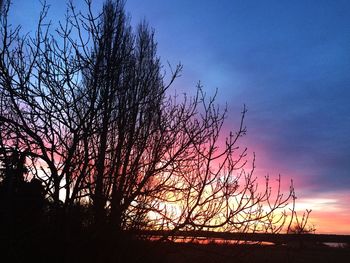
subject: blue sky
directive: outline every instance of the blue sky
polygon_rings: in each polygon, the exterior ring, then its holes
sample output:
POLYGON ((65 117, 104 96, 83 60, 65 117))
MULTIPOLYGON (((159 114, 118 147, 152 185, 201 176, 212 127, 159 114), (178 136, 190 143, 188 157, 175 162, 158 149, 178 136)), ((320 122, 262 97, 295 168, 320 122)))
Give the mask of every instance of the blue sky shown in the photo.
MULTIPOLYGON (((348 190, 350 186, 350 46, 350 1, 242 1, 225 0, 221 1, 186 0, 168 1, 154 0, 144 1, 128 0, 126 7, 136 21, 145 17, 155 29, 161 57, 175 65, 180 60, 184 65, 183 79, 177 85, 177 89, 183 89, 190 93, 199 79, 209 93, 219 88, 219 103, 227 103, 234 117, 238 116, 234 113, 245 103, 248 108, 247 122, 248 134, 246 139, 251 151, 256 151, 258 162, 261 154, 272 170, 277 172, 272 163, 286 171, 297 170, 311 182, 310 191, 326 191, 332 189, 348 190), (254 149, 254 143, 260 144, 259 149, 254 149)), ((231 119, 233 129, 235 125, 235 118, 231 119)))
MULTIPOLYGON (((229 0, 212 1, 204 0, 128 0, 125 9, 131 14, 133 25, 145 18, 155 30, 160 55, 164 65, 169 61, 173 66, 179 62, 185 66, 182 75, 173 88, 180 92, 194 93, 197 81, 201 81, 207 93, 213 94, 218 87, 218 103, 223 105, 227 103, 230 110, 226 128, 233 129, 237 127, 240 110, 245 103, 248 108, 246 123, 249 134, 242 140, 242 145, 247 145, 250 152, 256 152, 258 171, 263 175, 270 174, 276 177, 279 173, 287 180, 294 178, 298 195, 309 200, 326 200, 323 209, 330 202, 350 217, 348 203, 350 196, 350 1, 336 0, 265 1, 229 0)), ((38 1, 14 0, 12 21, 24 24, 24 30, 32 24, 39 7, 38 1)), ((51 7, 49 17, 54 20, 64 13, 65 8, 63 1, 47 0, 51 7)), ((94 1, 96 7, 100 7, 103 1, 94 1)), ((78 7, 82 1, 74 1, 78 7)))
POLYGON ((268 174, 273 177, 281 174, 284 181, 294 180, 300 209, 313 209, 310 222, 315 224, 319 233, 334 232, 350 234, 350 210, 348 206, 350 199, 350 22, 350 1, 324 1, 320 0, 284 1, 264 1, 224 0, 218 1, 182 0, 172 1, 152 0, 146 1, 128 0, 126 8, 132 15, 134 21, 146 18, 155 29, 158 42, 160 56, 175 65, 179 60, 184 66, 183 76, 175 85, 177 90, 183 90, 189 93, 194 92, 196 82, 200 80, 209 94, 219 89, 218 100, 220 104, 228 103, 230 117, 226 126, 229 130, 237 127, 241 106, 246 103, 248 110, 246 121, 248 133, 241 143, 247 146, 250 153, 256 152, 257 175, 263 176, 268 174))

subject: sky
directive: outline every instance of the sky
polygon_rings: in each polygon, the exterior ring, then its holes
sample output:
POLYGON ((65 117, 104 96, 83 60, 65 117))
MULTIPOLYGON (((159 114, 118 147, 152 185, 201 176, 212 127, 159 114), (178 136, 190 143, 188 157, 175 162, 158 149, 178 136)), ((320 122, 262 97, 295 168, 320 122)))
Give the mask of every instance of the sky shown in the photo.
MULTIPOLYGON (((155 30, 155 35, 158 42, 158 53, 167 70, 167 62, 174 66, 181 61, 184 67, 181 78, 176 81, 172 89, 194 95, 198 81, 202 83, 204 91, 211 95, 218 89, 217 102, 222 105, 228 104, 229 114, 225 127, 227 131, 237 129, 241 110, 244 104, 249 108, 246 118, 247 134, 240 142, 242 146, 247 146, 250 153, 256 153, 257 176, 264 176, 268 174, 273 178, 281 174, 282 180, 288 182, 293 179, 298 198, 297 209, 312 209, 310 222, 315 224, 317 233, 327 233, 350 234, 350 126, 350 0, 297 0, 293 1, 281 0, 222 0, 218 1, 200 0, 127 0, 126 10, 132 17, 132 24, 136 24, 145 18, 155 30)), ((40 5, 39 1, 13 0, 12 20, 23 25, 24 30, 35 22, 40 5)), ((65 7, 62 0, 46 0, 51 6, 49 17, 54 20, 64 13, 65 7)), ((102 1, 94 1, 95 7, 101 6, 102 1)), ((75 0, 78 8, 82 0, 75 0)))

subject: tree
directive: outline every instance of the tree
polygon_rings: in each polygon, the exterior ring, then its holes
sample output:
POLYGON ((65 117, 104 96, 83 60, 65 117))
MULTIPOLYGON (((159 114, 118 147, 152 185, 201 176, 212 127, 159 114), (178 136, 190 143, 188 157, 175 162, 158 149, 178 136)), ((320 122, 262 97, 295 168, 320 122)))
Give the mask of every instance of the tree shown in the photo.
POLYGON ((276 232, 281 231, 287 217, 284 209, 295 197, 293 185, 287 194, 283 196, 279 185, 275 193, 271 190, 268 177, 262 188, 254 174, 254 161, 251 169, 246 171, 246 149, 241 150, 236 146, 238 139, 246 133, 244 122, 246 111, 244 107, 240 124, 236 132, 231 132, 225 140, 221 134, 227 112, 215 105, 215 97, 208 98, 199 83, 196 94, 193 98, 171 96, 166 92, 181 71, 181 65, 176 66, 167 85, 160 60, 157 55, 154 33, 144 21, 134 31, 124 10, 124 1, 106 1, 100 14, 94 15, 91 0, 86 0, 88 12, 84 15, 76 11, 71 1, 65 22, 60 23, 55 36, 44 22, 48 9, 45 3, 40 15, 36 35, 21 35, 19 28, 12 29, 7 23, 8 6, 2 18, 0 57, 0 137, 1 147, 15 147, 27 153, 27 164, 29 176, 37 178, 45 185, 47 199, 54 204, 55 209, 63 209, 67 213, 76 204, 86 203, 92 206, 95 226, 100 227, 108 222, 117 232, 130 229, 167 229, 173 235, 179 230, 195 230, 218 229, 224 231, 253 231, 276 232))
POLYGON ((307 225, 309 216, 312 210, 307 209, 303 214, 301 220, 298 216, 296 211, 293 211, 293 215, 292 215, 295 219, 294 221, 292 220, 288 228, 288 233, 295 234, 307 234, 314 233, 316 229, 315 228, 315 227, 311 225, 307 225), (293 221, 294 223, 292 226, 293 221))

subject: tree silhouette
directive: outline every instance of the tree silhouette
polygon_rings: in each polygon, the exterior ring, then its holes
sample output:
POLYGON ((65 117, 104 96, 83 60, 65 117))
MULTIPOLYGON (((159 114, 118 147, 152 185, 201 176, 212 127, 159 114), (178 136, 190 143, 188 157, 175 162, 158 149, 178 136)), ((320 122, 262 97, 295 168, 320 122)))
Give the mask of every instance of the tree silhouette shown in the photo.
POLYGON ((221 133, 227 113, 226 109, 220 110, 215 101, 215 95, 208 98, 199 83, 195 97, 180 97, 168 95, 167 91, 182 70, 181 64, 173 70, 167 83, 157 51, 153 30, 143 21, 136 29, 132 28, 124 10, 124 1, 107 0, 100 14, 94 15, 92 1, 87 0, 87 13, 83 15, 70 2, 65 21, 61 22, 55 35, 45 21, 48 9, 45 3, 41 12, 35 36, 21 34, 19 28, 12 28, 7 24, 8 7, 1 18, 0 77, 0 134, 1 150, 16 146, 19 152, 26 152, 28 174, 35 179, 32 184, 43 184, 46 199, 53 204, 52 209, 67 215, 79 204, 93 207, 92 220, 98 229, 108 224, 118 235, 124 230, 147 229, 170 230, 167 235, 175 234, 180 230, 197 230, 218 229, 222 231, 257 232, 280 232, 288 216, 284 210, 289 201, 295 201, 293 184, 285 195, 281 194, 280 179, 276 190, 272 191, 267 177, 261 186, 254 174, 254 160, 251 168, 246 168, 246 149, 240 150, 236 143, 246 132, 244 121, 246 110, 244 106, 238 129, 224 138, 221 133))
POLYGON ((0 176, 1 180, 0 185, 0 222, 6 226, 14 224, 19 226, 20 228, 21 224, 28 225, 34 225, 40 222, 40 218, 44 208, 44 191, 40 181, 34 178, 31 179, 30 182, 26 181, 24 176, 27 172, 25 164, 26 153, 20 152, 16 149, 6 148, 1 148, 0 155, 0 165, 1 163, 0 176))

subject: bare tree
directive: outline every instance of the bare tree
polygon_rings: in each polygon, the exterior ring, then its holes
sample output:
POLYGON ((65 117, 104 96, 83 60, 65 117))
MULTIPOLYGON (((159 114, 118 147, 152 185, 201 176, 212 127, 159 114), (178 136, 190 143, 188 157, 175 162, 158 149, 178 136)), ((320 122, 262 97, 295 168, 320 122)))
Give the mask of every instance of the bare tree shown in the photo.
POLYGON ((44 22, 48 10, 45 4, 39 18, 36 36, 21 35, 18 27, 12 30, 7 23, 8 5, 2 18, 0 57, 0 137, 1 147, 16 147, 27 153, 28 174, 41 180, 46 188, 47 197, 58 207, 71 208, 75 202, 92 204, 95 224, 99 226, 108 222, 117 231, 131 229, 149 229, 170 230, 169 236, 180 230, 203 230, 280 232, 287 218, 287 202, 295 200, 293 184, 284 196, 279 185, 273 192, 266 177, 264 186, 259 184, 254 174, 254 160, 250 169, 246 169, 246 149, 240 150, 236 143, 246 132, 244 121, 246 110, 244 106, 239 127, 225 138, 221 133, 227 113, 226 109, 220 110, 215 104, 215 97, 208 98, 199 83, 196 94, 193 98, 170 96, 167 92, 168 88, 179 75, 181 68, 179 64, 172 73, 167 85, 157 53, 157 45, 154 39, 154 33, 144 21, 134 31, 124 11, 124 1, 106 1, 100 14, 94 15, 91 0, 86 0, 88 11, 83 15, 70 3, 66 17, 54 34, 44 22))
POLYGON ((310 214, 312 210, 311 209, 307 209, 303 214, 301 220, 298 216, 296 211, 292 211, 293 213, 293 215, 292 215, 295 220, 291 220, 288 229, 287 233, 298 234, 307 234, 314 233, 316 230, 314 226, 312 225, 308 225, 308 221, 310 214))

